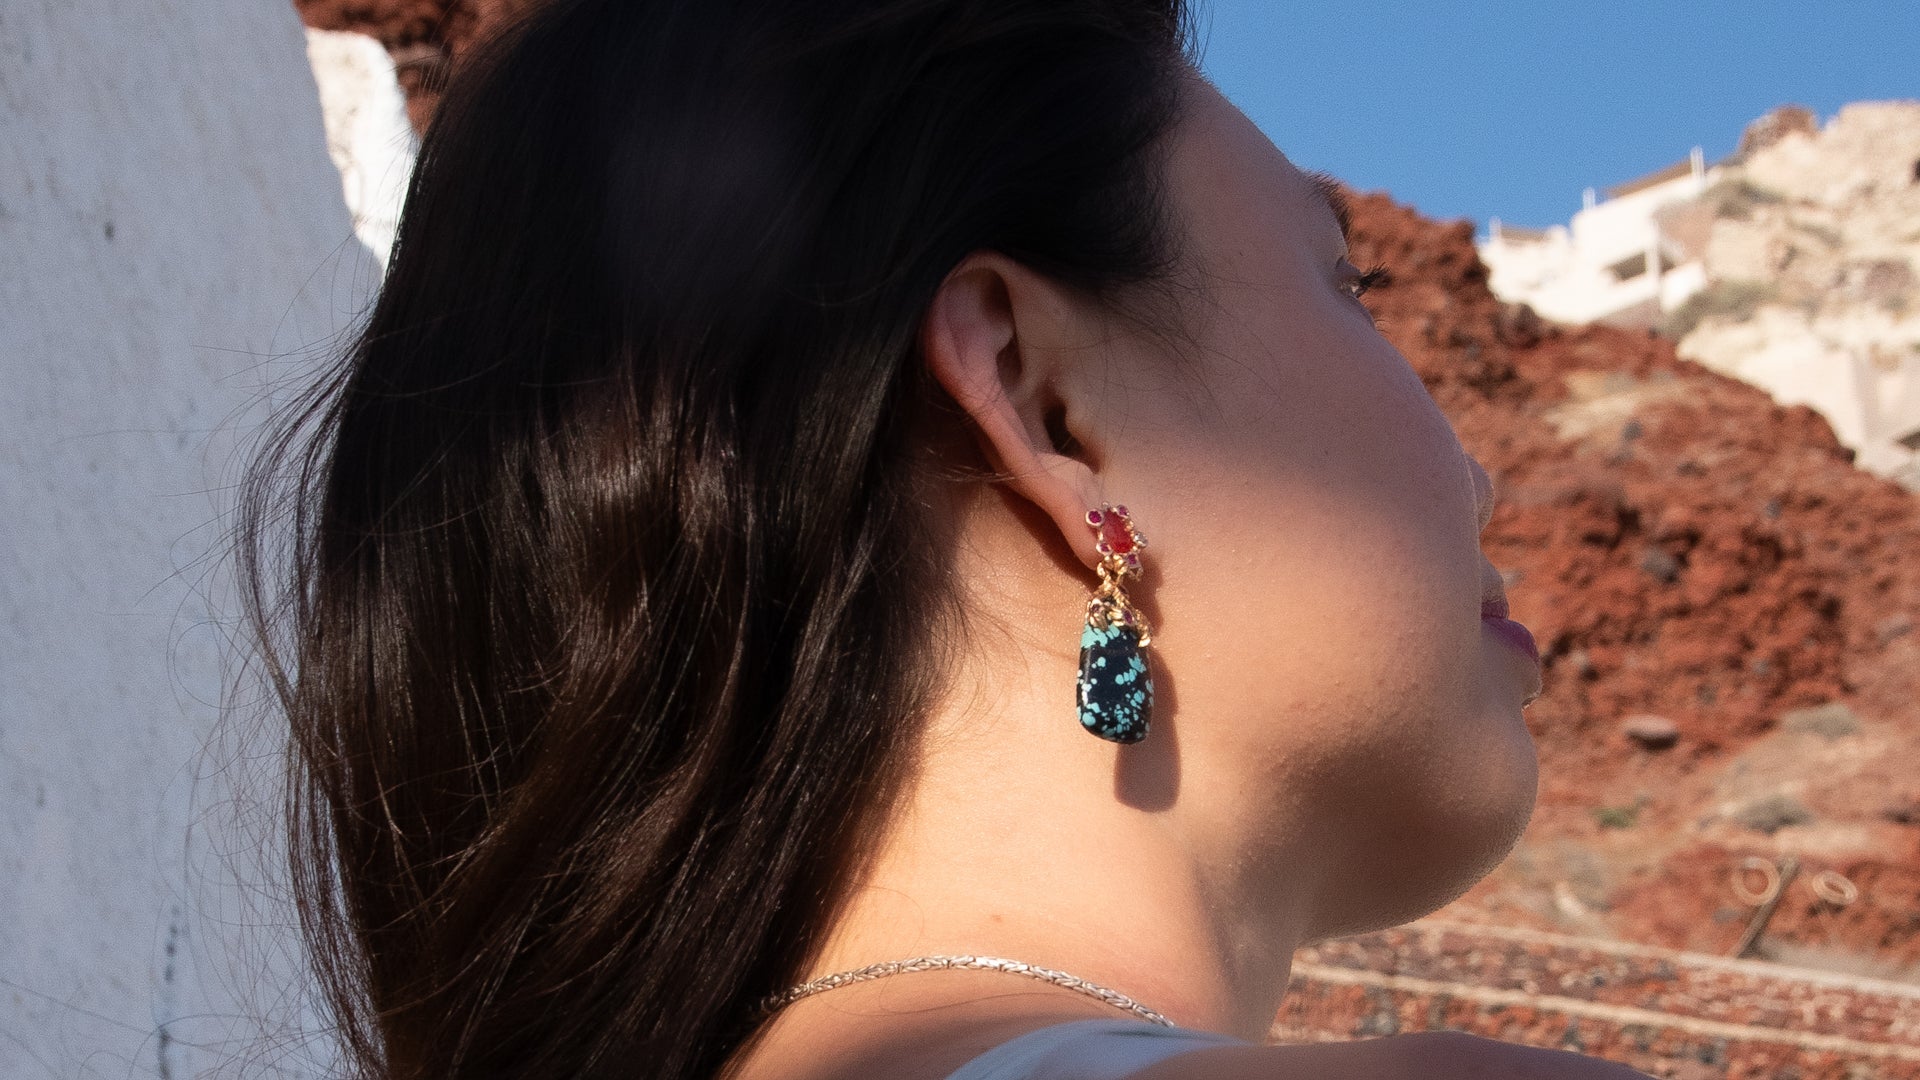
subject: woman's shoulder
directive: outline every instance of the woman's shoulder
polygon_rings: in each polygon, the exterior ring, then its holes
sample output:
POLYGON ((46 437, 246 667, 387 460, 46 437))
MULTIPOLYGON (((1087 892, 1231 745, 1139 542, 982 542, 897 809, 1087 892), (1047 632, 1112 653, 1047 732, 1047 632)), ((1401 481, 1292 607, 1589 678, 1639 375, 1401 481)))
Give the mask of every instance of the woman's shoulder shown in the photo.
POLYGON ((1165 1027, 1128 1019, 1101 1018, 1076 1020, 1035 1029, 1000 1044, 974 1058, 947 1076, 945 1080, 1119 1080, 1166 1059, 1209 1048, 1250 1048, 1254 1045, 1223 1034, 1176 1027, 1165 1027))
POLYGON ((1264 1046, 1248 1044, 1203 1049, 1161 1061, 1125 1076, 1123 1080, 1485 1080, 1648 1080, 1647 1075, 1620 1064, 1573 1053, 1518 1045, 1456 1032, 1440 1031, 1336 1043, 1264 1046))
POLYGON ((1571 1053, 1520 1046, 1453 1032, 1425 1033, 1341 1043, 1265 1046, 1215 1033, 1178 1028, 1163 1028, 1125 1020, 1083 1020, 1037 1029, 983 1053, 949 1075, 946 1080, 1297 1080, 1641 1080, 1645 1075, 1620 1065, 1571 1053))

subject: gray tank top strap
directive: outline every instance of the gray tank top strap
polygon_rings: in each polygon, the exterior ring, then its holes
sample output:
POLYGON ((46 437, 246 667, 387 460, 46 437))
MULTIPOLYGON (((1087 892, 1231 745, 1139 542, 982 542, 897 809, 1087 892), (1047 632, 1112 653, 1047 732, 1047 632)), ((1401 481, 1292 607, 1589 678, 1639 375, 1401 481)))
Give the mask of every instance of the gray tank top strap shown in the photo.
POLYGON ((1091 1019, 1056 1024, 1024 1034, 979 1055, 948 1076, 947 1080, 1114 1080, 1181 1053, 1216 1046, 1249 1044, 1232 1036, 1123 1019, 1091 1019))

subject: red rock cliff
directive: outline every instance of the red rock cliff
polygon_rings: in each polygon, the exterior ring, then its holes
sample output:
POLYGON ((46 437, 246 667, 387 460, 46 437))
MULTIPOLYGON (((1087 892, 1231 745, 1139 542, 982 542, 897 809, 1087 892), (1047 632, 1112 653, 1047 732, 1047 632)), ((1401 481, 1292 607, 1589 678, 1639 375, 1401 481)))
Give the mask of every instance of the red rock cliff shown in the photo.
POLYGON ((1860 892, 1845 908, 1820 899, 1806 884, 1790 886, 1767 940, 1822 952, 1820 959, 1882 968, 1920 961, 1920 829, 1914 826, 1919 777, 1899 765, 1920 743, 1914 695, 1920 676, 1920 501, 1901 487, 1858 470, 1817 413, 1778 406, 1763 392, 1678 359, 1668 341, 1631 330, 1551 327, 1491 296, 1466 223, 1436 224, 1378 194, 1356 198, 1355 262, 1386 264, 1394 279, 1370 297, 1384 332, 1402 349, 1472 450, 1494 475, 1501 499, 1484 547, 1509 577, 1515 616, 1537 632, 1547 665, 1547 692, 1529 711, 1542 759, 1541 807, 1521 851, 1461 909, 1718 953, 1739 939, 1747 911, 1729 882, 1743 856, 1798 856, 1811 883, 1820 869, 1844 874, 1860 892), (1630 739, 1622 724, 1644 713, 1670 722, 1654 739, 1630 739))

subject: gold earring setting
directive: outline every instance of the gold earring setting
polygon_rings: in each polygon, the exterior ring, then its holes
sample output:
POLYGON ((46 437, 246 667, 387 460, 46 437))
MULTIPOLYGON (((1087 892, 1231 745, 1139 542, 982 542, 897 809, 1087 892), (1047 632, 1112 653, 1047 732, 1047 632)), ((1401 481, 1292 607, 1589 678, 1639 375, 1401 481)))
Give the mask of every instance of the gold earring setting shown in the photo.
POLYGON ((1100 582, 1088 602, 1086 622, 1082 632, 1077 695, 1079 720, 1088 732, 1114 743, 1131 744, 1146 738, 1150 725, 1153 697, 1151 670, 1144 650, 1151 642, 1151 629, 1144 614, 1135 607, 1125 591, 1127 583, 1138 579, 1142 569, 1141 554, 1147 543, 1124 505, 1103 504, 1100 509, 1087 511, 1085 522, 1094 530, 1100 582))

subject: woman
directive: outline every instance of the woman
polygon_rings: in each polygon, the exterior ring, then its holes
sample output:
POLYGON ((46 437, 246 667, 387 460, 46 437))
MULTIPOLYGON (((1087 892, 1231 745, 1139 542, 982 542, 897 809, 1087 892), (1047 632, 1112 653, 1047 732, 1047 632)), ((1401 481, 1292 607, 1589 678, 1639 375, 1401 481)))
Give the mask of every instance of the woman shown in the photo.
POLYGON ((364 336, 255 476, 254 575, 295 735, 295 866, 315 955, 359 1071, 378 1077, 1047 1077, 1620 1076, 1618 1066, 1444 1034, 1323 1047, 1260 1047, 1301 943, 1404 922, 1449 901, 1504 856, 1530 813, 1536 766, 1520 708, 1539 690, 1537 662, 1478 546, 1491 485, 1357 299, 1374 278, 1348 262, 1337 191, 1300 173, 1192 69, 1177 0, 555 0, 457 79, 425 141, 387 279, 364 336), (280 579, 269 543, 273 484, 291 477, 297 544, 280 579))

